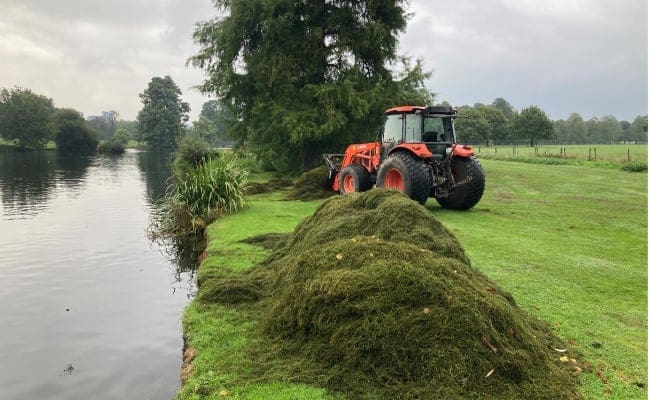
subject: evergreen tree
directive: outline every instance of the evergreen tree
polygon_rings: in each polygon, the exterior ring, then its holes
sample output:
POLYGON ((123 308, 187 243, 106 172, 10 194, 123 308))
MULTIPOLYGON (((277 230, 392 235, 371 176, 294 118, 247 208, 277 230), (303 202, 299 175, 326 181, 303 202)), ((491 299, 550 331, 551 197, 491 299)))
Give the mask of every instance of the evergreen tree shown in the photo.
POLYGON ((182 92, 169 76, 164 77, 155 77, 150 81, 146 90, 140 96, 143 106, 137 116, 139 138, 152 148, 175 148, 181 135, 184 131, 184 125, 188 120, 189 104, 181 100, 182 92))
POLYGON ((265 164, 281 170, 307 169, 320 161, 321 153, 342 151, 347 144, 372 139, 387 107, 404 103, 429 104, 433 95, 423 86, 426 76, 419 61, 413 66, 396 55, 397 35, 406 28, 405 0, 318 1, 310 2, 291 0, 214 0, 224 16, 198 24, 193 37, 200 47, 199 53, 190 59, 192 64, 206 70, 209 75, 200 88, 206 93, 214 94, 232 107, 236 122, 231 131, 233 136, 250 147, 265 164), (401 74, 395 74, 389 68, 397 64, 401 74))

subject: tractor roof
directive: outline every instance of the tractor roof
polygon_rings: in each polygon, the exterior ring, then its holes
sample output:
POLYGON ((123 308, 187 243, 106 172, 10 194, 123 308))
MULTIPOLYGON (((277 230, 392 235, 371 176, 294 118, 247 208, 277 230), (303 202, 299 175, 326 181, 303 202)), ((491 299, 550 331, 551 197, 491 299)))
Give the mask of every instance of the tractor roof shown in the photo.
POLYGON ((426 108, 422 106, 412 106, 408 105, 406 106, 400 106, 388 109, 385 113, 387 114, 400 113, 412 113, 416 111, 417 110, 423 110, 426 108))
POLYGON ((418 106, 407 105, 405 106, 400 106, 391 108, 386 110, 385 114, 408 113, 414 113, 418 111, 423 111, 427 114, 441 114, 452 115, 456 113, 456 109, 446 106, 428 106, 430 107, 418 106))

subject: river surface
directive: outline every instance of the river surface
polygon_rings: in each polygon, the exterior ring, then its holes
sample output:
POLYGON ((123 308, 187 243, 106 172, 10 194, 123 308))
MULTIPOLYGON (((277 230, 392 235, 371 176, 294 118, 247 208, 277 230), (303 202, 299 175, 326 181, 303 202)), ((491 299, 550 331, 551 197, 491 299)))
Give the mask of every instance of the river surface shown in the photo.
POLYGON ((182 271, 167 247, 150 241, 147 236, 147 228, 154 210, 152 203, 163 191, 169 172, 169 159, 167 155, 131 150, 119 157, 62 155, 55 152, 0 153, 0 333, 0 400, 80 399, 172 399, 180 384, 179 374, 182 358, 181 322, 183 311, 195 289, 192 273, 182 271))

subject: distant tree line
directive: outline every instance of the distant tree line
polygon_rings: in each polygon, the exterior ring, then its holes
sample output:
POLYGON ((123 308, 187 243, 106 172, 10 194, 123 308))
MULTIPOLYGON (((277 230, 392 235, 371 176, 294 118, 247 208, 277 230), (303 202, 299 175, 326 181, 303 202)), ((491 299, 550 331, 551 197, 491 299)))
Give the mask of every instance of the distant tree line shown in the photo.
POLYGON ((71 108, 57 108, 51 98, 21 87, 0 89, 0 138, 20 149, 43 149, 50 140, 55 143, 57 150, 88 153, 98 150, 113 153, 123 152, 126 145, 130 139, 133 128, 133 123, 128 121, 118 121, 119 114, 115 111, 105 112, 110 118, 101 117, 89 120, 85 119, 82 113, 71 108), (104 139, 103 146, 98 147, 100 139, 104 139))
POLYGON ((38 149, 42 148, 52 139, 57 145, 58 150, 94 151, 98 142, 97 133, 83 117, 81 113, 73 109, 55 107, 52 99, 45 96, 34 93, 30 90, 19 87, 10 89, 4 88, 0 90, 0 135, 4 140, 21 148, 38 149))
POLYGON ((135 121, 120 120, 118 111, 105 112, 107 116, 85 119, 81 112, 70 108, 56 108, 53 99, 21 87, 0 89, 0 138, 20 149, 43 149, 50 140, 55 142, 57 149, 66 150, 92 151, 97 150, 113 153, 123 152, 130 139, 137 140, 152 148, 176 148, 181 137, 191 134, 213 146, 221 146, 234 143, 226 135, 234 123, 234 119, 227 105, 222 100, 210 100, 204 103, 199 119, 190 126, 186 124, 188 120, 189 105, 181 99, 181 91, 169 76, 153 78, 144 92, 140 94, 143 107, 135 121), (101 139, 101 146, 97 146, 101 139))
MULTIPOLYGON (((223 98, 210 100, 203 104, 198 120, 188 126, 189 105, 181 99, 181 91, 169 76, 152 78, 148 86, 140 96, 143 106, 135 121, 118 120, 118 112, 110 112, 115 117, 108 122, 101 117, 88 122, 79 111, 68 108, 56 108, 52 99, 20 87, 0 89, 0 138, 21 148, 42 148, 50 140, 54 141, 59 149, 90 151, 96 148, 100 137, 107 142, 102 148, 111 150, 123 148, 131 138, 138 140, 150 147, 175 149, 182 137, 192 135, 212 146, 237 145, 251 148, 266 165, 272 168, 279 168, 270 158, 287 150, 281 135, 271 136, 254 145, 251 141, 263 139, 251 134, 242 135, 252 129, 242 127, 243 120, 237 116, 234 105, 223 98), (269 146, 264 150, 257 147, 268 141, 269 146)), ((477 145, 506 144, 521 144, 534 145, 540 143, 578 144, 647 143, 648 115, 637 116, 632 122, 618 120, 612 115, 585 120, 577 113, 571 113, 567 119, 552 121, 538 106, 530 106, 518 111, 503 98, 498 98, 488 105, 479 103, 458 107, 456 129, 459 142, 477 145)), ((410 78, 402 78, 401 85, 413 85, 416 100, 433 99, 423 91, 422 83, 425 75, 417 66, 410 78)), ((376 129, 369 123, 365 129, 350 134, 349 142, 372 140, 376 129)), ((323 143, 318 149, 336 151, 332 146, 345 147, 340 138, 330 143, 323 143)), ((379 115, 367 117, 377 127, 383 110, 375 110, 379 115)), ((296 155, 299 165, 309 161, 296 155)), ((304 140, 310 143, 315 139, 305 135, 304 140)), ((286 159, 292 155, 286 154, 279 158, 286 159)), ((391 104, 389 99, 384 99, 384 104, 391 104)), ((440 105, 450 105, 446 101, 440 105)))
MULTIPOLYGON (((578 113, 573 113, 565 120, 551 121, 542 109, 535 106, 530 106, 518 111, 511 106, 504 98, 497 98, 489 105, 478 103, 472 106, 465 105, 458 108, 458 118, 455 125, 458 138, 461 142, 475 145, 506 144, 523 144, 534 145, 539 143, 580 144, 643 143, 647 143, 648 115, 637 116, 632 122, 617 120, 614 116, 610 115, 599 118, 594 117, 585 121, 578 113)), ((442 105, 450 105, 444 101, 442 105)))

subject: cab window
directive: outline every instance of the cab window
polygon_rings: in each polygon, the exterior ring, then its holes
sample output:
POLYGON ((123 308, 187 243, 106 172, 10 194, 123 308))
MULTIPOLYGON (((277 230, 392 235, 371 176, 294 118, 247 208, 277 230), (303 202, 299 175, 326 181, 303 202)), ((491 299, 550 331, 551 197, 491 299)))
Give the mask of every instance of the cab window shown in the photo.
POLYGON ((412 114, 406 114, 406 131, 405 142, 410 143, 417 142, 421 142, 421 126, 422 120, 420 115, 412 114))
POLYGON ((403 118, 401 114, 396 114, 392 115, 388 115, 385 122, 384 129, 383 138, 383 142, 392 142, 396 143, 402 140, 402 124, 403 118))
POLYGON ((424 121, 424 135, 426 136, 425 141, 444 141, 446 131, 443 126, 443 122, 442 118, 438 117, 427 117, 424 121))

